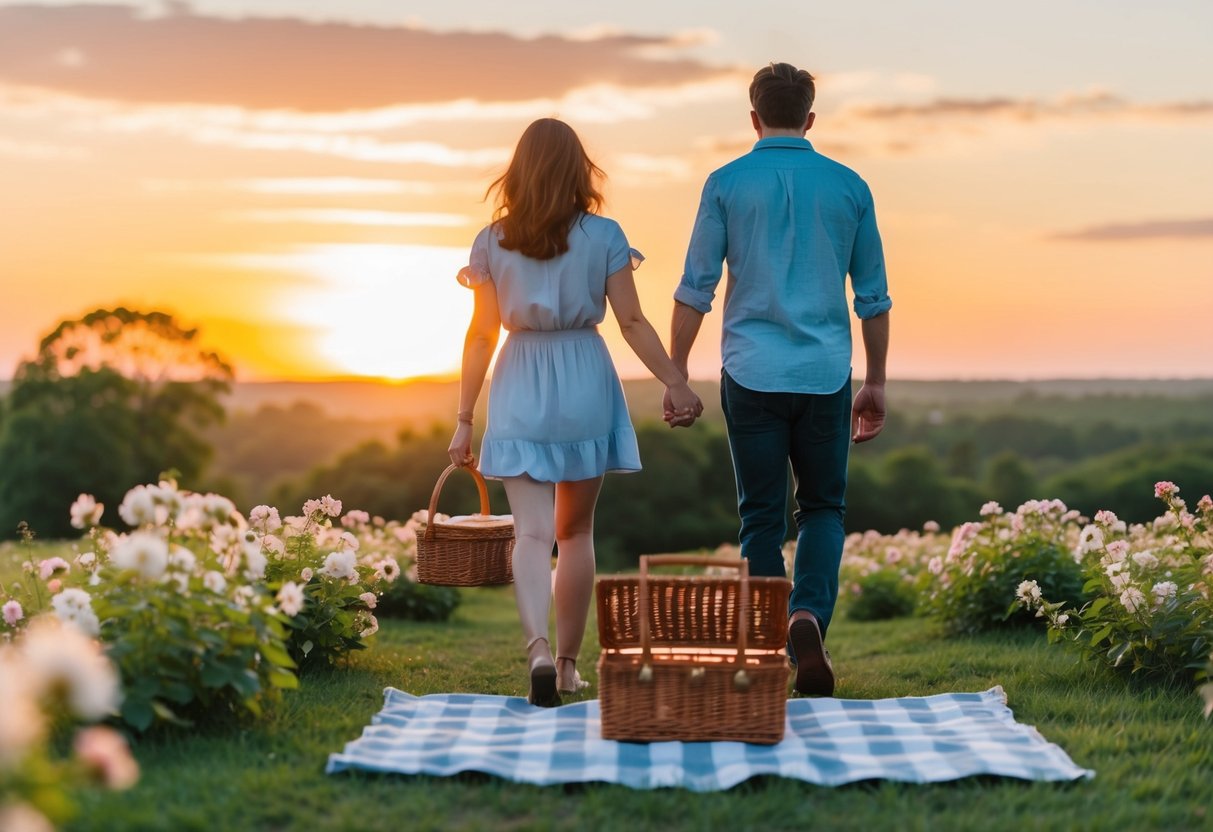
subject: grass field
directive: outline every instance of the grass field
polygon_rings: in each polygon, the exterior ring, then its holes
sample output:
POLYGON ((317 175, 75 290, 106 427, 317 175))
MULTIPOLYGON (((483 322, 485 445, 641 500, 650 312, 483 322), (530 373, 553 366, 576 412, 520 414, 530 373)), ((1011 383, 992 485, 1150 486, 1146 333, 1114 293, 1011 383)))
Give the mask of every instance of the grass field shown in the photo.
MULTIPOLYGON (((751 781, 724 793, 698 794, 677 790, 635 791, 616 786, 530 787, 474 775, 448 779, 323 773, 326 755, 357 736, 381 703, 381 691, 388 684, 418 694, 461 690, 524 695, 524 665, 511 592, 507 589, 469 591, 454 620, 444 624, 385 622, 372 648, 354 657, 348 666, 310 677, 269 716, 258 723, 197 731, 177 730, 142 739, 135 748, 144 775, 130 792, 80 794, 81 813, 67 828, 74 830, 445 830, 449 829, 536 830, 679 829, 1124 830, 1213 828, 1213 723, 1202 718, 1198 699, 1190 690, 1126 683, 1081 665, 1063 650, 1046 647, 1043 636, 1021 633, 943 640, 928 622, 916 619, 862 624, 840 620, 831 632, 831 646, 840 675, 839 697, 867 698, 979 690, 1003 684, 1016 716, 1065 748, 1079 765, 1098 771, 1094 780, 1062 785, 979 778, 928 786, 868 782, 832 790, 780 779, 751 781)), ((597 643, 586 643, 579 664, 592 681, 597 643)))

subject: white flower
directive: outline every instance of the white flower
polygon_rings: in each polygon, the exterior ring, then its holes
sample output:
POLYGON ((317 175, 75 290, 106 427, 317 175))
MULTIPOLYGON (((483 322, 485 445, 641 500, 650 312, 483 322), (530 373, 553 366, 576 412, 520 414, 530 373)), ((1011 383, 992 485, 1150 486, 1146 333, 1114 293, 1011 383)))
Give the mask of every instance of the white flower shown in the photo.
POLYGON ((351 551, 357 551, 360 545, 359 541, 349 530, 341 533, 337 543, 338 548, 343 549, 348 549, 351 551))
POLYGON ((249 523, 252 528, 264 535, 282 529, 282 522, 278 511, 275 507, 260 505, 253 508, 249 515, 249 523))
POLYGON ((372 610, 376 608, 377 604, 377 596, 371 592, 363 592, 359 597, 368 609, 372 610))
POLYGON ((211 570, 205 573, 203 580, 203 585, 209 590, 217 594, 221 594, 225 591, 227 584, 226 578, 218 571, 211 570))
POLYGON ((97 636, 100 630, 99 621, 91 606, 91 597, 86 591, 76 588, 68 588, 57 594, 50 600, 55 613, 60 621, 73 625, 89 636, 97 636))
POLYGON ((288 582, 283 584, 276 596, 276 600, 284 613, 291 617, 296 616, 303 608, 305 602, 304 589, 294 582, 288 582))
POLYGON ((1097 525, 1091 524, 1084 527, 1081 532, 1079 538, 1079 551, 1084 554, 1100 549, 1104 547, 1104 540, 1102 531, 1097 525))
POLYGON ((390 583, 394 582, 400 575, 400 567, 397 561, 392 558, 387 558, 374 565, 377 576, 380 580, 384 580, 390 583))
POLYGON ((263 551, 279 557, 285 553, 285 543, 278 537, 272 534, 266 534, 261 541, 263 551))
POLYGON ((63 691, 67 703, 74 714, 87 721, 95 721, 116 712, 121 698, 118 674, 104 654, 100 644, 74 628, 61 626, 54 619, 40 618, 31 623, 19 645, 22 654, 30 666, 31 678, 39 691, 63 691))
POLYGON ((313 570, 309 567, 304 567, 301 572, 300 578, 304 583, 311 582, 313 575, 313 570))
POLYGON ((264 577, 268 559, 263 553, 261 541, 253 531, 249 530, 244 533, 242 547, 246 566, 245 575, 250 580, 258 580, 264 577))
POLYGON ((1130 586, 1123 591, 1119 597, 1120 602, 1129 613, 1133 614, 1142 608, 1145 602, 1145 596, 1143 592, 1136 587, 1130 586))
POLYGON ((1138 566, 1144 569, 1153 569, 1159 565, 1159 559, 1149 551, 1143 551, 1132 555, 1133 562, 1138 566))
POLYGON ((221 495, 211 493, 204 495, 203 510, 207 516, 220 523, 228 523, 237 513, 235 507, 231 500, 221 495))
POLYGON ((1121 591, 1127 588, 1131 583, 1131 576, 1126 572, 1117 572, 1119 573, 1109 575, 1112 586, 1115 591, 1121 591))
POLYGON ((110 553, 110 560, 119 570, 137 570, 144 578, 157 579, 164 575, 168 562, 168 547, 164 540, 154 534, 143 532, 136 532, 121 540, 110 553))
POLYGON ((91 551, 82 554, 75 558, 75 563, 83 569, 90 570, 97 564, 97 558, 95 553, 91 551))
POLYGON ((15 600, 8 600, 0 610, 2 613, 4 622, 10 627, 15 627, 17 623, 24 618, 24 612, 20 603, 15 600))
POLYGON ((1033 606, 1040 601, 1042 594, 1040 588, 1035 580, 1025 580, 1017 586, 1016 594, 1020 601, 1026 605, 1033 606))
POLYGON ((256 595, 256 591, 253 587, 246 585, 241 585, 236 587, 233 593, 233 600, 240 609, 246 609, 256 595))
POLYGON ((982 506, 979 512, 980 516, 1000 515, 1005 511, 997 501, 989 501, 982 506))
POLYGON ((1055 619, 1055 623, 1059 626, 1063 626, 1067 623, 1069 619, 1069 615, 1065 613, 1059 613, 1055 619))
POLYGON ((30 672, 18 650, 7 644, 0 644, 0 701, 3 705, 0 709, 0 777, 23 761, 29 747, 42 737, 45 726, 44 717, 37 704, 37 692, 30 672))
POLYGON ((120 516, 124 522, 133 527, 138 527, 161 522, 167 518, 167 511, 162 515, 158 512, 153 493, 147 485, 139 485, 127 492, 118 510, 120 516))
POLYGON ((1105 548, 1107 554, 1107 558, 1112 562, 1120 562, 1124 560, 1128 552, 1130 547, 1128 542, 1123 540, 1116 540, 1107 544, 1105 548))
POLYGON ((92 726, 82 730, 76 735, 73 745, 76 757, 93 777, 107 788, 114 790, 125 790, 133 786, 139 779, 139 768, 131 753, 125 738, 115 730, 104 726, 92 726))
POLYGON ((377 619, 373 614, 367 613, 367 619, 365 627, 360 633, 360 637, 365 638, 375 634, 379 630, 379 625, 377 619))
POLYGON ((325 559, 323 567, 319 570, 319 574, 338 579, 348 579, 357 578, 355 569, 356 557, 353 552, 343 551, 331 552, 325 559))
POLYGON ((182 546, 174 545, 169 553, 168 560, 168 565, 173 569, 183 573, 192 574, 197 565, 197 561, 196 557, 192 551, 182 546))
POLYGON ((0 828, 6 832, 55 832, 53 824, 40 812, 28 804, 20 802, 12 802, 0 806, 0 828))
POLYGON ((1152 589, 1155 607, 1161 606, 1169 599, 1175 596, 1177 589, 1177 583, 1170 581, 1156 583, 1152 589))
POLYGON ((930 559, 928 563, 928 571, 934 575, 939 575, 943 570, 943 560, 937 556, 930 559))
POLYGON ((70 508, 71 524, 73 528, 82 529, 94 526, 99 523, 104 510, 104 505, 97 503, 92 495, 81 493, 70 508))

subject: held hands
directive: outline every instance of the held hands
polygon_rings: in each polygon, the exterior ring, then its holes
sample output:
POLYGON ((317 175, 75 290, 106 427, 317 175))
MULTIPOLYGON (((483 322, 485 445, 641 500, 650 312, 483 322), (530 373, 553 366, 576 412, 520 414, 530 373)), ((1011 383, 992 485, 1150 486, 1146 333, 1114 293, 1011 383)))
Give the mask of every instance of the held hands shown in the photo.
POLYGON ((460 421, 448 448, 448 454, 453 464, 462 467, 471 466, 474 462, 474 458, 471 452, 472 427, 470 423, 460 421))
POLYGON ((663 417, 670 427, 690 427, 703 412, 703 405, 700 399, 684 381, 676 385, 668 387, 663 398, 663 417))
POLYGON ((856 395, 852 409, 852 442, 857 443, 866 442, 876 437, 883 429, 886 415, 884 384, 869 384, 865 383, 856 395))

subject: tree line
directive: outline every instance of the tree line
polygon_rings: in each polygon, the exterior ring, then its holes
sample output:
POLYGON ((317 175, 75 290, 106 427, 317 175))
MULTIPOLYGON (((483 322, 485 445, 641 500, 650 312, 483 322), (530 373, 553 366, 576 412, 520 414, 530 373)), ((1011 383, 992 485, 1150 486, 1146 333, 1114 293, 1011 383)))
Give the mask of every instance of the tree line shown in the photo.
MULTIPOLYGON (((0 408, 0 535, 11 538, 24 520, 46 538, 71 535, 66 509, 78 493, 91 492, 114 510, 126 490, 172 469, 186 488, 224 492, 245 510, 264 501, 291 513, 310 497, 331 493, 350 507, 401 520, 429 504, 434 482, 445 466, 449 424, 392 432, 388 425, 332 415, 312 404, 264 405, 256 411, 225 414, 220 398, 230 385, 231 370, 220 358, 199 348, 197 335, 164 314, 103 309, 61 325, 43 341, 35 359, 21 365, 0 408)), ((1151 487, 1156 480, 1172 480, 1194 499, 1213 489, 1213 398, 1098 396, 965 407, 964 402, 896 404, 895 382, 891 418, 883 436, 851 451, 847 530, 892 532, 934 521, 946 528, 976 517, 981 504, 993 499, 1010 509, 1029 498, 1056 497, 1089 515, 1104 507, 1131 521, 1147 521, 1159 512, 1151 487)), ((723 424, 715 414, 688 430, 671 430, 634 405, 644 471, 607 477, 597 515, 599 557, 605 568, 630 566, 639 554, 711 547, 736 539, 738 523, 731 457, 723 424)), ((477 498, 469 477, 452 477, 438 508, 452 514, 475 511, 477 498)), ((489 489, 494 511, 508 511, 503 489, 495 482, 489 489)))

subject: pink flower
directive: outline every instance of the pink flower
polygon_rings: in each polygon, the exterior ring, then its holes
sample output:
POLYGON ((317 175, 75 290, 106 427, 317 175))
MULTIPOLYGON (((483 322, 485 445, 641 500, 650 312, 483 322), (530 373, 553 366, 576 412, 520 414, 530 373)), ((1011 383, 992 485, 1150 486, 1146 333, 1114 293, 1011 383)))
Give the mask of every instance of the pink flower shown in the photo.
POLYGON ((377 605, 377 598, 373 592, 364 592, 359 596, 368 609, 374 610, 377 605))
POLYGON ((1197 502, 1197 509, 1204 513, 1213 513, 1213 499, 1207 493, 1197 502))
POLYGON ((3 605, 2 610, 3 619, 9 627, 15 627, 17 623, 24 618, 24 612, 19 602, 15 600, 10 600, 3 605))
POLYGON ((54 578, 47 583, 48 591, 53 594, 58 593, 62 587, 62 583, 59 578, 54 578))
POLYGON ((40 578, 45 581, 54 574, 60 571, 70 571, 70 566, 62 557, 54 557, 40 561, 39 570, 40 578))
POLYGON ((1175 496, 1179 493, 1178 487, 1173 483, 1169 481, 1160 481, 1155 484, 1155 488, 1154 492, 1156 497, 1165 500, 1175 496))
POLYGON ((126 741, 119 733, 108 727, 96 726, 82 729, 76 736, 73 749, 87 771, 99 782, 112 790, 124 790, 133 786, 139 779, 139 767, 131 754, 126 741))

